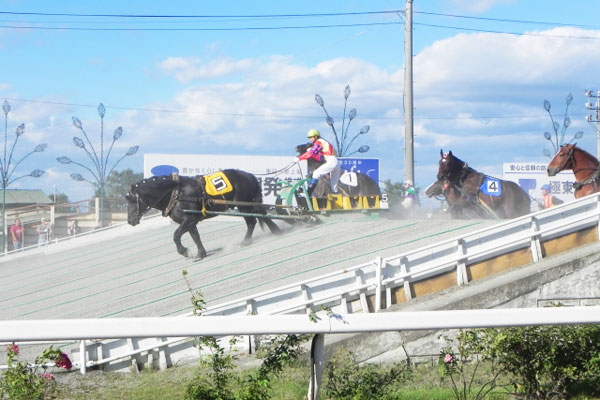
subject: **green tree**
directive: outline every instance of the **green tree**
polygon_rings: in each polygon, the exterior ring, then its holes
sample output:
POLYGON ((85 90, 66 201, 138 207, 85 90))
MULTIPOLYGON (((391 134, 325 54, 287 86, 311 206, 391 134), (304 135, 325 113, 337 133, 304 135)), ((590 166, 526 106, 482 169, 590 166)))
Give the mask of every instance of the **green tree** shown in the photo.
POLYGON ((389 179, 383 180, 384 187, 383 191, 388 195, 388 200, 391 206, 401 202, 404 198, 405 194, 405 190, 403 186, 403 183, 399 182, 393 182, 389 179))
MULTIPOLYGON (((388 195, 388 199, 390 206, 392 206, 401 203, 406 195, 406 190, 404 186, 403 182, 392 182, 389 178, 383 181, 384 187, 382 191, 388 195)), ((415 186, 417 204, 419 204, 419 195, 420 189, 415 186)))
MULTIPOLYGON (((135 172, 131 169, 126 169, 120 172, 116 171, 112 171, 110 175, 106 178, 105 193, 105 197, 122 197, 128 192, 131 185, 143 179, 143 172, 135 172)), ((96 187, 95 194, 96 197, 100 197, 100 189, 96 187)))
POLYGON ((48 194, 48 198, 56 204, 64 204, 69 202, 68 196, 64 193, 58 193, 58 192, 55 194, 48 194))

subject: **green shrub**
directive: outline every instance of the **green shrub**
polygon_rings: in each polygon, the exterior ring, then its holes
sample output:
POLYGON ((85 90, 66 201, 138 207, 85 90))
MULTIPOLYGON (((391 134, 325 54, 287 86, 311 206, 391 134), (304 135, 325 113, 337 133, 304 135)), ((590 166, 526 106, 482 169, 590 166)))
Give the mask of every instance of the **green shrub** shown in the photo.
POLYGON ((339 347, 336 352, 335 356, 330 360, 326 369, 326 375, 327 381, 325 387, 325 393, 330 398, 338 400, 352 400, 389 399, 395 384, 401 383, 410 377, 410 370, 406 364, 397 364, 393 367, 379 367, 372 365, 359 366, 353 355, 343 347, 339 347))
POLYGON ((515 391, 524 395, 528 398, 547 399, 566 398, 579 394, 600 395, 600 325, 566 325, 564 326, 542 326, 494 329, 472 330, 462 336, 462 340, 468 340, 482 357, 494 361, 500 369, 508 374, 512 385, 515 391))
POLYGON ((2 372, 0 383, 0 399, 7 398, 11 400, 40 400, 53 398, 56 391, 56 383, 54 375, 47 371, 49 363, 53 363, 57 367, 69 370, 72 368, 72 363, 68 356, 59 349, 55 349, 51 347, 43 351, 41 355, 36 358, 34 364, 18 361, 19 350, 19 346, 13 343, 6 347, 7 353, 7 369, 2 372))

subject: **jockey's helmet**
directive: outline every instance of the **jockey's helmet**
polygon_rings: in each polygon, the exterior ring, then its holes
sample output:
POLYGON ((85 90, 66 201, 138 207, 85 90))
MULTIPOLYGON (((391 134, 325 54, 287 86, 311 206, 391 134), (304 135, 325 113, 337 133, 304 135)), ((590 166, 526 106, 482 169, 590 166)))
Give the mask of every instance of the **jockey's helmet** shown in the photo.
POLYGON ((316 129, 310 129, 307 133, 307 138, 320 137, 320 132, 316 129))
POLYGON ((411 180, 406 180, 404 183, 405 186, 412 186, 413 184, 411 180))

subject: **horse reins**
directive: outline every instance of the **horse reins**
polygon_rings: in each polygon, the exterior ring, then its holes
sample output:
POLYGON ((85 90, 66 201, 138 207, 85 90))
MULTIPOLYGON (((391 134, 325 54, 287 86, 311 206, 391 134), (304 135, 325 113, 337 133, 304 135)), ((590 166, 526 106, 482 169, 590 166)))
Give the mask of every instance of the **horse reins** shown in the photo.
MULTIPOLYGON (((136 191, 135 194, 136 198, 136 202, 138 211, 136 216, 139 220, 144 215, 146 211, 152 208, 158 204, 169 192, 165 192, 154 202, 150 205, 144 202, 136 191), (142 203, 148 207, 142 212, 140 212, 141 207, 142 203)), ((175 191, 176 190, 171 190, 171 191, 172 196, 175 191)), ((164 212, 163 210, 163 215, 167 210, 166 208, 164 212)), ((170 205, 172 201, 172 199, 169 204, 170 205)), ((165 215, 163 216, 169 216, 167 215, 169 214, 165 215)), ((143 181, 142 184, 144 183, 143 181)))

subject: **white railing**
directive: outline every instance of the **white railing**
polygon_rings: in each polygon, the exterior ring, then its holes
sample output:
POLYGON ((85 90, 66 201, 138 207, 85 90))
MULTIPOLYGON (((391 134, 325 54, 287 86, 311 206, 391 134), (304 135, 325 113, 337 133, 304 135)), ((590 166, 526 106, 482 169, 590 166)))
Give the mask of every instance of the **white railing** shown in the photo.
MULTIPOLYGON (((322 335, 336 333, 366 333, 391 331, 483 328, 517 326, 580 324, 600 324, 600 307, 554 307, 542 309, 536 308, 475 310, 430 311, 330 316, 323 314, 314 321, 307 316, 293 315, 235 316, 219 316, 192 318, 171 317, 155 318, 76 319, 58 320, 36 320, 0 321, 0 341, 13 342, 39 340, 82 340, 82 349, 86 339, 131 338, 142 337, 260 335, 283 334, 313 334, 311 354, 311 375, 308 398, 315 399, 318 395, 323 367, 324 339, 322 335)), ((85 351, 81 351, 83 358, 77 363, 85 374, 85 351)))
POLYGON ((386 258, 378 257, 371 261, 328 274, 210 307, 201 314, 206 315, 267 314, 307 313, 321 304, 336 308, 342 315, 352 311, 347 309, 349 297, 358 297, 362 306, 360 311, 367 312, 365 296, 373 293, 376 297, 375 312, 381 309, 383 292, 387 296, 386 307, 391 307, 390 294, 392 289, 404 285, 407 299, 411 298, 409 283, 437 275, 441 273, 456 270, 457 286, 468 283, 465 266, 517 250, 529 248, 533 262, 542 261, 541 242, 587 228, 597 226, 600 220, 600 195, 593 195, 547 210, 541 211, 474 232, 468 233, 458 238, 445 241, 386 258))
MULTIPOLYGON (((371 261, 300 282, 210 307, 201 314, 205 316, 240 316, 250 314, 264 315, 285 314, 307 314, 325 305, 335 313, 345 315, 357 312, 370 312, 366 296, 375 296, 374 312, 381 310, 384 299, 386 309, 391 306, 392 291, 403 287, 407 300, 411 299, 410 283, 451 271, 456 271, 456 285, 468 284, 467 265, 493 258, 505 253, 527 248, 534 263, 542 260, 542 242, 590 227, 597 227, 600 220, 600 194, 596 194, 546 210, 541 211, 474 232, 465 234, 458 238, 441 242, 386 258, 378 257, 371 261)), ((126 349, 115 352, 106 358, 100 357, 87 365, 98 365, 145 352, 151 349, 164 349, 188 338, 176 337, 154 336, 157 341, 139 343, 134 347, 129 340, 126 349)), ((112 343, 107 343, 110 348, 119 347, 112 343)), ((91 351, 98 351, 99 343, 91 351)))

